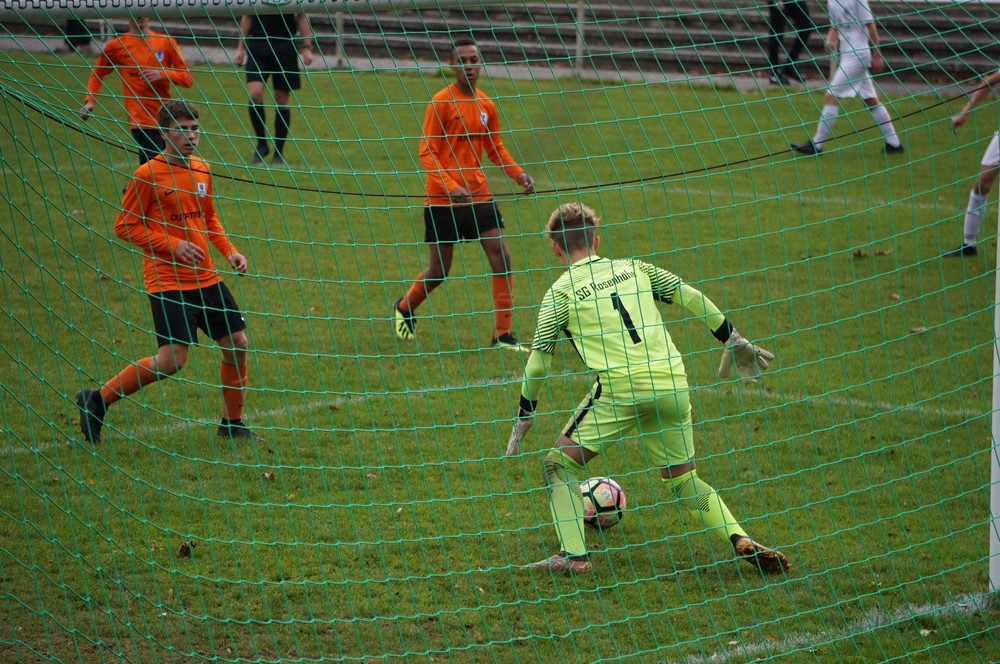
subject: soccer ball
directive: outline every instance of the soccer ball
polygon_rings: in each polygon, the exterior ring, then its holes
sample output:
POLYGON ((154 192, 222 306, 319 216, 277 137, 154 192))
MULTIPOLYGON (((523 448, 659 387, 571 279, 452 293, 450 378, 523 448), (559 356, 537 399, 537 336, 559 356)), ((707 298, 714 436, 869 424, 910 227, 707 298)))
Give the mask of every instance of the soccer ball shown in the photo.
POLYGON ((619 484, 609 477, 593 477, 584 482, 580 486, 583 495, 584 515, 584 524, 595 529, 605 529, 616 525, 623 517, 626 504, 625 494, 619 484))

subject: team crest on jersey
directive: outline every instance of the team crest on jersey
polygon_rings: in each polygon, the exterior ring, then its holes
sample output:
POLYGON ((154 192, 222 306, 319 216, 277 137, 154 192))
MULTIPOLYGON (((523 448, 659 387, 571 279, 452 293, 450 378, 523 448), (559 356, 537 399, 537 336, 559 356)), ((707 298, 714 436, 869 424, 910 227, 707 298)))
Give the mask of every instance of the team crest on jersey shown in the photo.
POLYGON ((487 127, 488 125, 488 115, 485 111, 481 111, 480 116, 483 127, 487 127))
POLYGON ((164 61, 165 57, 165 51, 163 50, 156 50, 154 53, 156 58, 158 62, 162 63, 164 61))
POLYGON ((202 182, 197 182, 197 192, 199 197, 203 197, 207 195, 207 190, 206 183, 202 182))

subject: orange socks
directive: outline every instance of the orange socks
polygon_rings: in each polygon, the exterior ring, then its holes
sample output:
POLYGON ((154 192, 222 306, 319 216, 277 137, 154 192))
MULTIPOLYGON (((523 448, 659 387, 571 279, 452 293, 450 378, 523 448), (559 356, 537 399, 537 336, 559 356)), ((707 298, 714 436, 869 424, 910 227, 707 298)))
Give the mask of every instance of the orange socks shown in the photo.
POLYGON ((154 357, 149 357, 138 361, 133 365, 127 367, 100 388, 102 398, 108 407, 122 398, 138 391, 144 386, 157 381, 161 375, 154 369, 154 357))
POLYGON ((423 271, 417 275, 414 282, 410 287, 399 305, 400 310, 404 313, 411 313, 425 301, 429 293, 424 278, 423 271))
POLYGON ((496 333, 498 337, 510 332, 512 323, 513 275, 493 276, 491 281, 496 333))
POLYGON ((246 371, 246 364, 238 366, 220 363, 220 380, 222 387, 223 404, 222 419, 230 421, 240 420, 243 414, 245 393, 248 382, 246 371))
MULTIPOLYGON (((509 333, 512 325, 513 275, 491 276, 491 283, 496 333, 500 336, 509 333)), ((422 271, 410 287, 404 297, 399 303, 400 310, 404 313, 411 313, 426 300, 429 293, 422 271)))

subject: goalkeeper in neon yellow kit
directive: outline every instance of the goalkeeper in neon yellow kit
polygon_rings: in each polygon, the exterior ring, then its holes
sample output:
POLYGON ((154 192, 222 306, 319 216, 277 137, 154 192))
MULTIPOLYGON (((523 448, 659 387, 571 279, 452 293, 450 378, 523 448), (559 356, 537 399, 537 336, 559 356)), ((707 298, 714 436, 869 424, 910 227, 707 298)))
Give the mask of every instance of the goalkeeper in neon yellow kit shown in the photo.
POLYGON ((558 339, 566 335, 588 368, 598 375, 589 396, 577 407, 543 464, 554 519, 562 551, 529 567, 576 573, 587 572, 591 569, 583 533, 583 507, 580 487, 585 463, 599 454, 603 444, 637 433, 642 436, 649 459, 659 467, 662 480, 670 485, 677 499, 694 514, 707 529, 730 542, 736 555, 772 575, 788 570, 787 557, 750 539, 713 488, 697 477, 688 386, 682 358, 664 327, 656 301, 679 303, 695 316, 703 317, 726 349, 719 371, 721 378, 727 377, 733 363, 742 379, 754 378, 775 356, 743 339, 709 299, 671 273, 639 260, 609 260, 598 256, 597 214, 584 204, 564 204, 551 215, 546 228, 555 256, 569 269, 552 286, 542 300, 530 356, 527 361, 518 414, 508 443, 507 456, 513 455, 529 427, 558 339))

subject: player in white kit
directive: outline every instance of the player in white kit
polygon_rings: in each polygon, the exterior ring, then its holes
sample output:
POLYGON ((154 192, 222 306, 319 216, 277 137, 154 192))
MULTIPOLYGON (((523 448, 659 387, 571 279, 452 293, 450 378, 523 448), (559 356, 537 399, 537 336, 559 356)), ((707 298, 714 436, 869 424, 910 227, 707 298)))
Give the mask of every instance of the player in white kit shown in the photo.
POLYGON ((884 71, 885 66, 878 49, 879 40, 877 28, 867 0, 830 0, 828 8, 831 20, 831 26, 826 37, 826 44, 829 51, 838 53, 838 67, 830 81, 820 119, 814 136, 808 142, 791 144, 792 149, 803 154, 817 154, 822 152, 824 143, 830 136, 840 111, 838 100, 860 96, 868 108, 885 139, 884 152, 889 153, 903 153, 904 149, 895 131, 888 112, 878 98, 871 74, 884 71))

